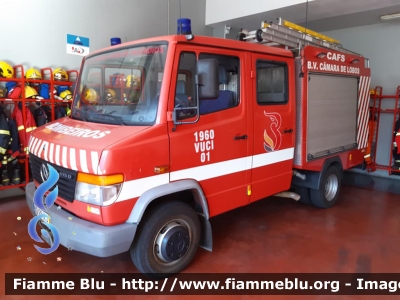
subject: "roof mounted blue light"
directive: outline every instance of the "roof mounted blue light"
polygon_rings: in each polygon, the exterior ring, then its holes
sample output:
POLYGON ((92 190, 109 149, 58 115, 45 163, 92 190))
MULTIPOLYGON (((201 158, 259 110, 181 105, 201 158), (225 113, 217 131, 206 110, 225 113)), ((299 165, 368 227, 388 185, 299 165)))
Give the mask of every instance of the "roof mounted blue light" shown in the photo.
POLYGON ((185 35, 187 40, 192 40, 194 37, 191 30, 191 20, 187 18, 180 18, 179 20, 178 18, 177 30, 177 34, 180 35, 185 35))
POLYGON ((117 37, 114 37, 110 39, 111 45, 112 46, 116 45, 121 44, 121 38, 117 37))
POLYGON ((187 18, 180 18, 182 19, 178 19, 178 21, 177 34, 182 35, 187 35, 192 33, 191 28, 191 20, 187 18))

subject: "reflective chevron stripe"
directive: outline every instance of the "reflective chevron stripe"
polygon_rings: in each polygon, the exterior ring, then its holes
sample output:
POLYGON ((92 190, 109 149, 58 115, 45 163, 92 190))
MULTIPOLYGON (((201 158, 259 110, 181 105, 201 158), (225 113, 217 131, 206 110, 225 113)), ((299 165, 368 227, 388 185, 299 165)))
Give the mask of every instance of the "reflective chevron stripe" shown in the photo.
POLYGON ((358 129, 357 136, 358 149, 363 149, 367 147, 368 143, 368 129, 369 107, 369 98, 370 100, 369 90, 371 78, 364 76, 360 76, 359 88, 358 109, 358 116, 357 125, 358 129))
POLYGON ((84 150, 68 147, 62 146, 55 143, 50 143, 31 136, 28 147, 30 153, 52 163, 62 167, 86 173, 94 174, 98 174, 98 166, 100 157, 100 153, 96 151, 84 150))

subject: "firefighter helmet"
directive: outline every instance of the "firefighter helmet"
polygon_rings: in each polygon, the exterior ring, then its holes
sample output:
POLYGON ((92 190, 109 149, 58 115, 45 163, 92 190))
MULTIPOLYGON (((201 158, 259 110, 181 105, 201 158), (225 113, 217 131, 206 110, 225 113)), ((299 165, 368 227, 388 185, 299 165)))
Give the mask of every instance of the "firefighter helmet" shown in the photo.
POLYGON ((35 68, 31 68, 27 70, 25 77, 27 79, 42 79, 41 73, 36 69, 35 68))
POLYGON ((58 69, 55 69, 53 74, 54 80, 59 81, 68 81, 68 74, 65 70, 61 68, 56 68, 58 69))
POLYGON ((107 102, 114 102, 116 99, 116 92, 112 89, 107 89, 105 92, 105 98, 107 102))
POLYGON ((72 93, 68 90, 66 90, 60 93, 60 97, 64 100, 72 100, 72 93))
POLYGON ((21 97, 22 91, 21 87, 17 85, 14 85, 16 86, 12 86, 10 89, 6 89, 8 90, 6 97, 8 98, 15 99, 19 99, 21 97))
POLYGON ((0 61, 0 78, 13 78, 14 74, 14 70, 13 67, 9 64, 3 61, 0 61))
POLYGON ((37 95, 38 97, 38 93, 35 88, 29 86, 25 86, 25 98, 36 98, 37 95))
POLYGON ((133 75, 128 75, 126 78, 126 87, 135 87, 139 86, 140 82, 140 78, 135 76, 135 75, 131 74, 133 75))
POLYGON ((96 103, 98 99, 98 95, 96 90, 91 88, 89 89, 87 89, 84 94, 84 101, 89 103, 92 104, 96 103))

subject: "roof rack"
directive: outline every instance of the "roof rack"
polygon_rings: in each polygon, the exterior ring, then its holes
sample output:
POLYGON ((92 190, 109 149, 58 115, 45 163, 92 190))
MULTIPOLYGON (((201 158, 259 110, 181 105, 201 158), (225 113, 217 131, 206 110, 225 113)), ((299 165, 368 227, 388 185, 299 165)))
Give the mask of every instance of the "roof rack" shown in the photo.
POLYGON ((306 28, 280 18, 278 18, 278 23, 274 24, 273 22, 268 23, 265 21, 261 22, 261 28, 256 30, 250 31, 243 29, 238 33, 237 39, 243 41, 254 43, 265 44, 269 46, 285 46, 285 48, 294 51, 300 51, 304 46, 309 45, 326 48, 360 56, 362 55, 343 48, 339 41, 332 38, 306 28))

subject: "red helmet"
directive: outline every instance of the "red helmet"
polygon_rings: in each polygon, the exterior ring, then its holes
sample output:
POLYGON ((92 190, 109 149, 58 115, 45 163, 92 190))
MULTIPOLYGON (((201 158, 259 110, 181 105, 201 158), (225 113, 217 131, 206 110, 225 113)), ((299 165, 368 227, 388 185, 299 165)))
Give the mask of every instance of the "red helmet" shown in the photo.
POLYGON ((120 74, 118 73, 110 76, 110 83, 112 87, 124 87, 126 84, 126 79, 124 74, 120 74))
POLYGON ((14 87, 8 91, 8 93, 7 97, 13 99, 19 99, 21 97, 22 91, 21 87, 20 86, 16 86, 14 87))

